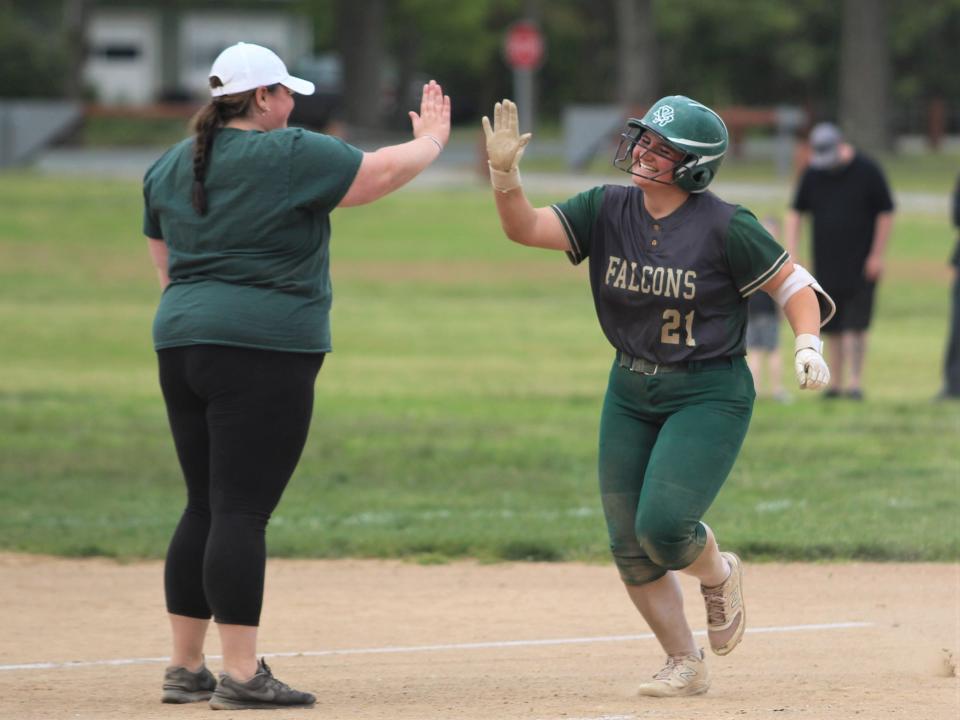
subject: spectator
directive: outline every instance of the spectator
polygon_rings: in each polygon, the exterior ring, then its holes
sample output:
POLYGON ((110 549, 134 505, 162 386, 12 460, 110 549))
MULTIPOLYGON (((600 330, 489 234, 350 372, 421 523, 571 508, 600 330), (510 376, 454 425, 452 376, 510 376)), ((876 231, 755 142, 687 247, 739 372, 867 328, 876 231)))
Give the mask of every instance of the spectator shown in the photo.
MULTIPOLYGON (((779 348, 780 315, 775 302, 767 293, 757 292, 750 296, 748 302, 748 320, 746 332, 747 360, 758 396, 769 397, 780 402, 789 402, 790 397, 784 390, 781 377, 781 366, 782 358, 779 348), (765 385, 768 386, 769 393, 761 392, 765 385)), ((774 217, 766 217, 762 224, 774 239, 780 238, 780 224, 774 217)))
POLYGON ((960 179, 959 177, 953 194, 952 209, 952 221, 954 226, 958 231, 958 235, 950 262, 953 268, 952 302, 947 345, 944 362, 944 382, 942 390, 938 395, 938 399, 960 399, 960 179))
POLYGON ((874 161, 845 141, 839 129, 831 123, 820 123, 811 130, 809 167, 802 174, 787 220, 785 246, 796 261, 803 214, 808 212, 812 218, 812 256, 815 275, 837 306, 836 314, 823 329, 834 385, 824 393, 826 397, 844 396, 858 400, 862 399, 862 377, 876 286, 884 270, 884 257, 892 225, 894 207, 888 184, 881 169, 874 161))

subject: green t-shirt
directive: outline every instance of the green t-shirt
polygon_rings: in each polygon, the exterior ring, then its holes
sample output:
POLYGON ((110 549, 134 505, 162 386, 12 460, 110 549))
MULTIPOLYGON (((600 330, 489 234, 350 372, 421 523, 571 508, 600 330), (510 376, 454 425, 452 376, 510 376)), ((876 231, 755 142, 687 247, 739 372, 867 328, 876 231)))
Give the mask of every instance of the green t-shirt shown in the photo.
POLYGON ((349 189, 359 168, 363 152, 337 139, 297 128, 261 132, 222 128, 215 137, 204 184, 208 202, 208 213, 200 217, 190 204, 193 179, 193 138, 171 147, 146 173, 143 188, 145 205, 143 227, 145 236, 164 240, 169 252, 169 286, 164 291, 153 324, 155 349, 197 344, 214 344, 298 352, 325 352, 331 349, 329 314, 332 296, 329 268, 330 214, 349 189))

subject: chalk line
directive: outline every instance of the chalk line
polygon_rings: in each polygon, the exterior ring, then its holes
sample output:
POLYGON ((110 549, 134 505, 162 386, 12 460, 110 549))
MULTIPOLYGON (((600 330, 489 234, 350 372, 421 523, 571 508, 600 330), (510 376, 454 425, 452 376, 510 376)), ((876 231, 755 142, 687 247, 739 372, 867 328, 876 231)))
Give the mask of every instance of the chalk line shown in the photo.
MULTIPOLYGON (((361 648, 291 652, 261 653, 264 657, 315 657, 430 652, 457 650, 471 650, 623 642, 654 639, 653 633, 642 634, 524 640, 511 640, 467 643, 361 648)), ((38 662, 0 665, 0 671, 65 669, 104 666, 118 666, 169 663, 169 657, 142 657, 94 660, 80 660, 61 662, 38 662)), ((869 622, 840 622, 832 623, 747 628, 745 634, 783 633, 864 628, 874 625, 869 622)), ((692 633, 697 636, 705 636, 706 630, 692 633)), ((217 655, 208 655, 207 659, 222 659, 217 655)))

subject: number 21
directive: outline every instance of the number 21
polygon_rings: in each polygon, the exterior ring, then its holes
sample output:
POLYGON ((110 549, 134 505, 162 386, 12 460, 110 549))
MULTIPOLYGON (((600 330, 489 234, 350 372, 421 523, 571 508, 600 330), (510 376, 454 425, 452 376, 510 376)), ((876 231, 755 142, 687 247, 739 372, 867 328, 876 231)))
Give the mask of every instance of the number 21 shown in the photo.
MULTIPOLYGON (((663 312, 662 318, 665 321, 661 331, 661 342, 667 344, 680 345, 680 337, 681 313, 675 309, 668 309, 663 312)), ((685 343, 687 347, 694 347, 696 344, 693 335, 693 323, 695 311, 690 311, 683 318, 685 329, 686 338, 685 343)))

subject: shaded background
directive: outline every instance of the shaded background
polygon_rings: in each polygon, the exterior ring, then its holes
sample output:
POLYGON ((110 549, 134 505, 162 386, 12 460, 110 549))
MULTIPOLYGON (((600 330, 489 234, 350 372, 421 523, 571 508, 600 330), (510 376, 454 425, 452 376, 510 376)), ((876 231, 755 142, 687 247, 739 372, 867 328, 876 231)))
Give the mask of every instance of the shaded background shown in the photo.
MULTIPOLYGON (((796 107, 804 113, 796 129, 822 118, 837 119, 857 145, 871 151, 896 150, 899 136, 920 135, 936 150, 946 134, 960 131, 960 74, 954 72, 956 39, 960 36, 960 0, 917 3, 904 0, 805 0, 796 3, 759 0, 563 0, 473 0, 464 3, 435 0, 154 0, 0 0, 0 98, 65 98, 83 103, 86 116, 109 113, 103 106, 139 107, 147 117, 176 111, 149 106, 159 103, 194 103, 204 98, 206 70, 220 48, 241 38, 273 46, 293 69, 318 82, 319 98, 301 103, 299 121, 319 128, 336 122, 339 133, 406 128, 406 115, 424 78, 436 78, 455 95, 455 124, 473 124, 498 98, 515 95, 515 77, 504 55, 505 34, 511 24, 525 17, 541 29, 546 50, 542 65, 531 73, 536 117, 531 124, 556 123, 567 105, 598 104, 639 112, 661 95, 682 92, 719 109, 796 107)), ((733 132, 770 131, 770 118, 731 115, 733 132)))

